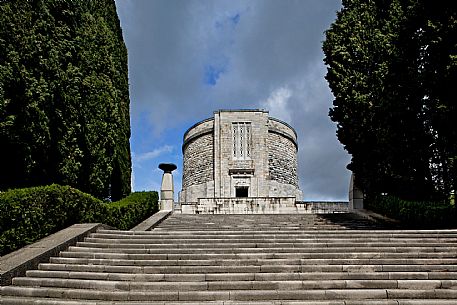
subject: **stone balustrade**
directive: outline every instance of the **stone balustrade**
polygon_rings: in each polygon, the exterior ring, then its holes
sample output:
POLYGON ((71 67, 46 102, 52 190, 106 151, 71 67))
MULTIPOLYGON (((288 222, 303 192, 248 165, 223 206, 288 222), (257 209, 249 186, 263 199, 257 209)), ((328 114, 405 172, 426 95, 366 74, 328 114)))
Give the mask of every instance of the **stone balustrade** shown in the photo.
POLYGON ((295 197, 252 197, 240 198, 224 197, 222 198, 199 198, 197 202, 189 202, 181 204, 181 212, 184 214, 294 214, 298 213, 302 214, 317 213, 341 213, 348 212, 348 202, 315 202, 295 201, 295 197))

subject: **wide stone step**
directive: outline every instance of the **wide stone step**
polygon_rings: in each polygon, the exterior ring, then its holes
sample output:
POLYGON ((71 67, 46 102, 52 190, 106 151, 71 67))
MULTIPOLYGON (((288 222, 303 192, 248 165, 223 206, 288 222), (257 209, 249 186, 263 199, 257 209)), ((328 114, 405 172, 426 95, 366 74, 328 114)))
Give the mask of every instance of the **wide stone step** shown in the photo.
POLYGON ((393 236, 397 235, 404 236, 412 235, 425 236, 455 236, 457 233, 457 229, 441 229, 435 230, 419 229, 397 230, 391 229, 387 230, 375 229, 369 229, 359 230, 355 229, 349 230, 324 230, 320 229, 296 230, 287 230, 283 228, 280 230, 264 230, 266 229, 246 231, 229 229, 215 232, 211 230, 200 230, 194 226, 192 226, 194 230, 191 232, 184 230, 175 230, 173 229, 165 230, 160 226, 151 231, 131 231, 107 229, 99 229, 95 234, 100 234, 141 236, 143 235, 167 237, 177 235, 184 235, 191 236, 197 233, 200 235, 204 235, 215 236, 223 233, 228 236, 233 235, 241 236, 261 234, 267 236, 274 234, 283 235, 289 234, 304 235, 356 235, 367 234, 368 236, 373 235, 393 236))
POLYGON ((176 229, 186 228, 197 229, 204 228, 210 230, 221 230, 232 229, 241 230, 260 229, 268 230, 293 229, 298 230, 302 229, 315 230, 319 229, 338 230, 345 227, 342 225, 337 225, 323 222, 309 223, 300 224, 294 225, 286 225, 278 224, 273 222, 269 222, 262 224, 251 224, 241 225, 237 223, 233 222, 222 225, 206 224, 202 223, 200 224, 196 223, 194 224, 186 222, 180 222, 182 223, 175 222, 177 223, 164 223, 160 225, 160 230, 164 230, 169 228, 176 229))
POLYGON ((148 243, 140 240, 132 241, 126 240, 121 243, 113 243, 108 240, 104 240, 104 242, 78 242, 77 246, 101 247, 114 248, 140 248, 145 249, 156 248, 174 248, 179 249, 183 248, 187 249, 192 248, 206 248, 209 246, 212 248, 227 248, 231 249, 248 248, 294 248, 345 247, 349 248, 356 247, 403 247, 407 246, 412 247, 433 247, 437 248, 442 247, 455 247, 457 244, 454 242, 449 243, 439 242, 431 242, 427 243, 421 242, 343 242, 336 241, 332 242, 327 242, 313 243, 315 242, 303 243, 288 242, 280 243, 267 242, 251 243, 232 243, 226 242, 214 243, 189 243, 183 244, 175 243, 171 244, 157 243, 152 242, 148 243))
POLYGON ((192 281, 196 282, 201 281, 269 281, 292 280, 317 280, 350 279, 366 280, 370 279, 377 280, 400 280, 404 279, 427 280, 457 280, 457 272, 365 272, 361 273, 353 272, 310 272, 288 273, 220 273, 198 274, 137 274, 125 273, 103 272, 88 272, 49 270, 30 270, 25 274, 29 277, 42 278, 56 278, 107 280, 134 281, 160 281, 183 282, 192 281))
POLYGON ((52 287, 86 289, 117 291, 192 291, 235 290, 297 290, 306 289, 310 290, 335 289, 422 289, 428 290, 435 289, 457 289, 457 280, 303 280, 259 281, 207 281, 165 282, 135 281, 92 280, 52 278, 17 277, 13 279, 13 285, 19 286, 44 287, 52 287))
MULTIPOLYGON (((363 300, 307 300, 293 301, 289 300, 265 301, 200 301, 196 304, 207 305, 425 305, 455 305, 455 300, 436 299, 434 300, 426 299, 404 300, 368 300, 363 300)), ((47 305, 178 305, 195 305, 195 302, 179 301, 128 301, 101 301, 62 299, 38 298, 33 298, 34 304, 47 305)), ((32 302, 31 298, 6 296, 2 298, 2 304, 9 305, 28 305, 32 302)))
POLYGON ((142 301, 146 300, 155 301, 209 301, 216 300, 220 301, 227 300, 241 301, 272 300, 336 300, 340 299, 347 300, 384 299, 457 299, 457 290, 451 289, 330 289, 308 290, 241 290, 219 291, 117 291, 86 289, 67 288, 47 287, 34 287, 6 286, 1 288, 1 292, 3 296, 16 296, 43 297, 57 297, 71 299, 80 299, 114 301, 142 301))
POLYGON ((435 237, 429 238, 399 238, 379 237, 375 238, 361 237, 335 237, 321 238, 317 237, 301 238, 300 237, 294 238, 290 236, 278 238, 255 238, 227 239, 222 237, 214 238, 196 238, 192 239, 188 238, 176 239, 168 239, 150 238, 146 236, 124 238, 101 238, 89 237, 85 238, 85 242, 102 243, 137 243, 160 244, 190 244, 213 243, 272 243, 276 244, 283 243, 305 244, 310 243, 369 243, 377 242, 382 243, 402 243, 406 244, 413 243, 450 243, 457 246, 456 238, 439 238, 435 237))
POLYGON ((60 253, 60 257, 73 258, 109 259, 149 260, 211 260, 232 260, 237 259, 242 260, 246 259, 250 260, 280 259, 296 260, 305 259, 362 259, 385 258, 395 258, 399 259, 410 258, 431 258, 435 259, 442 258, 457 258, 457 253, 441 252, 424 253, 412 252, 396 253, 380 252, 370 252, 366 253, 362 252, 330 253, 253 253, 238 253, 240 254, 228 253, 216 254, 210 253, 188 254, 139 254, 121 253, 99 252, 82 252, 64 251, 60 253))
MULTIPOLYGON (((223 237, 230 240, 237 239, 319 239, 324 239, 352 238, 350 239, 359 238, 365 239, 372 238, 415 238, 435 238, 439 239, 448 238, 456 238, 457 234, 444 234, 410 233, 399 233, 395 234, 389 233, 361 233, 332 234, 328 233, 324 234, 315 232, 315 233, 292 232, 287 234, 278 234, 276 231, 271 234, 267 234, 263 233, 229 234, 224 233, 223 237)), ((133 232, 129 234, 121 233, 93 233, 88 236, 92 238, 117 239, 139 239, 174 240, 186 240, 215 239, 220 239, 222 235, 218 234, 203 233, 193 234, 185 233, 177 234, 158 234, 154 231, 141 231, 139 232, 133 232)))
POLYGON ((187 228, 198 229, 204 228, 205 229, 218 230, 235 229, 239 230, 250 229, 263 229, 267 230, 274 229, 272 230, 281 229, 297 229, 295 230, 304 229, 312 230, 315 229, 339 229, 344 228, 344 224, 334 224, 326 222, 303 223, 297 224, 279 224, 271 221, 260 224, 241 224, 234 222, 230 222, 223 224, 194 223, 188 222, 165 222, 161 224, 159 230, 162 230, 170 228, 175 229, 187 228))
POLYGON ((114 265, 131 266, 254 266, 277 265, 337 265, 341 264, 360 265, 401 265, 405 264, 414 265, 430 265, 457 264, 457 258, 365 258, 331 258, 327 259, 323 258, 295 259, 199 259, 191 260, 169 259, 165 260, 153 259, 124 259, 102 258, 83 258, 61 257, 51 257, 50 263, 70 264, 114 265))
POLYGON ((340 264, 330 265, 326 264, 322 265, 281 265, 235 266, 145 266, 123 265, 84 264, 68 264, 47 263, 38 265, 40 270, 72 271, 91 272, 135 273, 140 274, 162 273, 173 274, 188 274, 192 273, 196 274, 215 273, 280 273, 315 272, 457 272, 457 265, 432 265, 428 264, 416 265, 407 264, 397 265, 380 265, 382 264, 375 265, 365 264, 360 265, 340 264))
POLYGON ((406 246, 400 247, 366 247, 362 246, 356 247, 328 247, 310 248, 308 247, 299 249, 295 248, 240 248, 233 249, 207 248, 209 247, 189 249, 177 248, 128 248, 116 247, 109 248, 104 244, 99 247, 94 247, 98 244, 89 244, 85 243, 78 246, 71 246, 67 249, 72 252, 107 253, 143 254, 157 254, 161 255, 176 254, 190 255, 215 254, 245 254, 249 255, 260 254, 272 254, 282 258, 286 255, 303 253, 307 254, 316 253, 333 253, 340 254, 357 252, 358 253, 371 253, 375 252, 382 253, 451 253, 448 255, 457 255, 457 247, 451 247, 447 246, 439 247, 410 247, 406 246))
MULTIPOLYGON (((321 224, 317 223, 311 224, 307 224, 294 226, 288 225, 279 225, 272 223, 267 223, 263 225, 245 225, 245 226, 234 224, 228 224, 224 226, 202 225, 198 224, 192 225, 192 223, 183 223, 179 224, 164 224, 155 230, 159 231, 158 232, 166 230, 179 230, 200 231, 198 230, 217 231, 233 230, 244 231, 250 231, 261 230, 266 231, 293 230, 297 231, 302 230, 337 230, 346 229, 345 225, 321 224)), ((362 226, 356 226, 357 229, 371 229, 373 228, 362 226)))
MULTIPOLYGON (((38 298, 34 298, 32 299, 37 302, 33 304, 48 305, 132 305, 193 305, 197 304, 208 305, 425 305, 455 305, 455 301, 442 299, 442 300, 419 299, 413 300, 324 300, 314 300, 310 301, 308 300, 292 301, 288 300, 284 301, 204 301, 195 302, 179 301, 149 301, 145 302, 137 301, 105 301, 60 299, 38 298)), ((8 296, 2 299, 2 304, 15 305, 27 305, 31 303, 31 298, 17 297, 8 296)))

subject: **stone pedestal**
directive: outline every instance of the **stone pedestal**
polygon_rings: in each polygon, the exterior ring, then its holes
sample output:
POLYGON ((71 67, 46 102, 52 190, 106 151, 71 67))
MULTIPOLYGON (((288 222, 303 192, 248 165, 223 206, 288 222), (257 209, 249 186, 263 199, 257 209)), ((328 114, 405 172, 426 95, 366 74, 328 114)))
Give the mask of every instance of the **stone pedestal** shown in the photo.
POLYGON ((363 199, 364 195, 362 191, 355 185, 354 178, 354 174, 351 174, 349 189, 349 209, 362 209, 364 208, 363 203, 363 199))
POLYGON ((170 163, 160 163, 158 168, 164 171, 163 175, 162 180, 159 206, 160 204, 160 210, 174 210, 174 187, 173 180, 172 171, 178 167, 174 164, 170 163))

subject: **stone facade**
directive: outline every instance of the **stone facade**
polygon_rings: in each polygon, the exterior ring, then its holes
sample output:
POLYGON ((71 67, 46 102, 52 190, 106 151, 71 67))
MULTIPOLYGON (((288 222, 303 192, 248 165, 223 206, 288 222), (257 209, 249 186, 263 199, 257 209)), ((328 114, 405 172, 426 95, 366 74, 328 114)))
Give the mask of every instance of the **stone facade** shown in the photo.
POLYGON ((213 134, 206 134, 198 137, 189 142, 184 150, 184 158, 183 156, 184 164, 183 187, 205 183, 213 180, 213 168, 214 164, 213 159, 213 134))
POLYGON ((214 117, 200 122, 191 127, 184 135, 183 144, 183 187, 178 200, 184 204, 194 203, 211 198, 235 198, 240 197, 247 198, 293 198, 297 200, 301 200, 301 192, 298 188, 297 167, 297 136, 292 127, 283 122, 268 116, 268 112, 263 110, 219 110, 214 113, 214 117))
POLYGON ((269 155, 269 167, 270 179, 281 183, 290 184, 298 187, 297 171, 297 157, 295 144, 290 140, 280 135, 273 133, 269 133, 267 140, 267 144, 269 155))

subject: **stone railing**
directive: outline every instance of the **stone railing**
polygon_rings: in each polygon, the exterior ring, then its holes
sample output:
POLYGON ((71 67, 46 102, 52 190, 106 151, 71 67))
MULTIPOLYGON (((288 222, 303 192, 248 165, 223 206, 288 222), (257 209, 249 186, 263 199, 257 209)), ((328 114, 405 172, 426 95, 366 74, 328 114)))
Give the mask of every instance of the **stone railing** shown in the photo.
POLYGON ((344 213, 349 212, 349 203, 345 201, 338 202, 334 201, 296 201, 295 204, 300 212, 305 213, 344 213))
POLYGON ((175 208, 175 211, 179 212, 179 211, 184 214, 197 214, 197 202, 184 202, 180 203, 178 208, 175 208))
POLYGON ((253 197, 239 198, 223 197, 221 198, 199 198, 197 202, 193 202, 181 203, 181 211, 185 214, 267 214, 269 213, 274 214, 294 212, 295 208, 294 205, 295 201, 295 197, 253 197))
POLYGON ((246 198, 199 198, 197 207, 197 211, 201 213, 228 214, 261 214, 286 212, 289 208, 293 209, 294 207, 295 197, 248 197, 246 198))
POLYGON ((199 198, 197 202, 191 202, 181 203, 180 209, 176 209, 184 214, 293 214, 298 213, 302 214, 321 213, 343 213, 348 212, 348 202, 328 202, 306 201, 295 201, 295 197, 258 197, 236 198, 230 198, 199 198))

